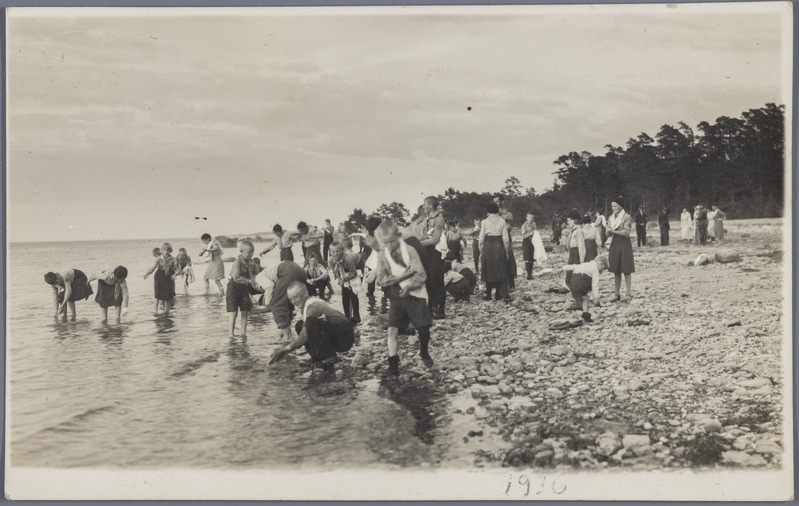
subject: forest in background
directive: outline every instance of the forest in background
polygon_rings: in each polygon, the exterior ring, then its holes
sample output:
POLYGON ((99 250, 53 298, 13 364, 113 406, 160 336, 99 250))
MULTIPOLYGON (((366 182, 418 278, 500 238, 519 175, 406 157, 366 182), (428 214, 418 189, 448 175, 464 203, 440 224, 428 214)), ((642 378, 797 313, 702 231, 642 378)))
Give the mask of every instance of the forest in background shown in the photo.
MULTIPOLYGON (((608 213, 611 200, 618 195, 625 197, 627 210, 633 214, 641 204, 652 220, 665 206, 674 220, 683 208, 690 208, 699 203, 719 206, 730 219, 776 217, 782 216, 784 200, 785 140, 785 106, 768 103, 763 107, 746 111, 738 117, 721 116, 712 123, 701 121, 695 129, 683 122, 672 125, 663 125, 653 138, 645 132, 629 139, 625 146, 606 145, 604 154, 593 154, 587 151, 572 151, 553 160, 555 178, 552 188, 540 194, 533 188, 524 188, 516 176, 508 176, 503 187, 494 192, 463 192, 451 187, 438 195, 445 218, 458 220, 462 226, 470 226, 473 219, 484 218, 486 206, 499 194, 503 197, 506 207, 514 214, 514 224, 519 225, 531 210, 540 224, 550 223, 555 210, 563 216, 573 207, 583 212, 594 208, 608 213)), ((393 202, 381 206, 372 213, 404 225, 413 217, 419 202, 409 209, 402 203, 393 202)), ((352 231, 361 229, 368 215, 361 209, 355 209, 345 222, 352 231)))

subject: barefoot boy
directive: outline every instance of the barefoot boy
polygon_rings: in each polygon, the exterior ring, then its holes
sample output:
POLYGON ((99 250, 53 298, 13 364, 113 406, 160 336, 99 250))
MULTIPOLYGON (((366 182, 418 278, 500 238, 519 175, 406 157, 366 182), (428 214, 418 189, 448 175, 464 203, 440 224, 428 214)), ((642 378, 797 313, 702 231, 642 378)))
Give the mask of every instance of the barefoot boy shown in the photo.
POLYGON ((230 337, 235 336, 235 326, 238 313, 241 312, 241 322, 242 336, 246 336, 248 315, 252 308, 252 301, 250 295, 250 288, 258 288, 256 284, 251 278, 252 268, 251 261, 254 251, 254 246, 250 241, 244 240, 240 242, 240 254, 233 263, 230 272, 230 278, 226 294, 226 308, 230 316, 230 337))

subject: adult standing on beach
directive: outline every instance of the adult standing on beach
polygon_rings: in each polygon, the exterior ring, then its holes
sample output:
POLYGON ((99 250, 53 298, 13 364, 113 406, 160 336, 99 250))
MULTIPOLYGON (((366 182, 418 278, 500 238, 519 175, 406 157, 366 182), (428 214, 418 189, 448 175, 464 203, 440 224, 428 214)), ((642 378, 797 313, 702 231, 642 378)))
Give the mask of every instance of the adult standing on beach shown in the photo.
POLYGON ((335 230, 331 223, 330 219, 326 219, 325 224, 323 228, 324 235, 323 244, 323 259, 324 265, 327 265, 328 258, 330 245, 333 243, 334 239, 333 235, 335 230))
POLYGON ((75 321, 76 315, 75 302, 79 300, 86 300, 93 292, 85 273, 77 269, 70 269, 60 273, 49 272, 44 275, 44 279, 47 284, 51 286, 54 306, 54 316, 57 320, 61 314, 66 318, 67 307, 69 310, 71 320, 75 321))
POLYGON ((319 231, 317 227, 310 227, 306 222, 301 221, 296 225, 299 233, 299 239, 302 243, 302 247, 304 258, 304 263, 303 267, 307 267, 308 265, 309 256, 314 255, 318 258, 322 258, 321 243, 325 236, 324 232, 319 231))
POLYGON ((497 204, 499 211, 499 216, 505 221, 508 232, 509 239, 507 252, 508 256, 507 263, 508 261, 508 290, 511 291, 515 289, 515 280, 517 276, 517 266, 512 247, 513 240, 512 231, 514 218, 512 213, 505 208, 502 196, 501 195, 494 198, 495 205, 497 204))
POLYGON ((533 242, 533 237, 536 231, 536 224, 532 213, 528 212, 526 215, 526 221, 521 225, 522 246, 523 258, 525 265, 528 280, 532 279, 533 266, 535 258, 535 250, 533 242))
POLYGON ((637 241, 637 246, 646 245, 646 227, 648 220, 648 218, 644 210, 643 204, 639 208, 635 218, 637 241))
POLYGON ((611 301, 620 301, 620 289, 622 273, 625 280, 627 298, 631 298, 631 275, 635 270, 632 246, 630 237, 632 229, 633 218, 624 210, 624 199, 620 196, 611 202, 612 213, 608 220, 608 234, 610 243, 608 259, 609 265, 608 270, 614 273, 614 296, 611 301))
POLYGON ((662 211, 659 215, 658 220, 660 230, 661 242, 661 246, 669 246, 669 234, 670 228, 668 212, 667 208, 663 207, 662 211))
POLYGON ((108 320, 108 307, 116 307, 116 322, 119 323, 121 319, 122 310, 127 309, 129 301, 129 294, 126 280, 128 273, 127 269, 123 266, 117 266, 116 268, 107 270, 93 274, 87 279, 87 285, 96 279, 98 283, 98 288, 95 300, 101 308, 103 318, 101 322, 106 323, 108 320))
POLYGON ((715 204, 712 207, 714 211, 713 220, 715 235, 716 239, 720 241, 724 239, 724 232, 723 223, 726 218, 726 214, 721 211, 715 204))
POLYGON ((220 295, 224 295, 224 290, 220 281, 224 278, 224 265, 221 256, 223 252, 220 244, 216 239, 212 239, 210 234, 206 233, 201 236, 202 241, 207 247, 200 252, 201 257, 208 253, 208 261, 205 273, 203 277, 206 295, 209 291, 209 280, 214 280, 220 295))
POLYGON ((424 236, 420 241, 427 251, 429 277, 426 282, 430 298, 428 303, 435 319, 445 319, 445 308, 446 294, 444 282, 444 272, 443 259, 440 251, 436 248, 446 228, 444 219, 439 210, 439 202, 437 198, 432 196, 425 198, 423 205, 426 216, 424 223, 424 236))
POLYGON ((704 246, 706 244, 708 236, 708 214, 706 209, 703 204, 698 204, 695 215, 696 235, 696 242, 704 246))
POLYGON ((486 210, 488 215, 486 219, 482 221, 479 239, 482 259, 481 270, 481 279, 487 285, 483 300, 491 300, 491 291, 495 290, 495 300, 511 301, 508 289, 508 252, 510 240, 506 223, 499 215, 499 209, 495 203, 490 203, 486 210))
POLYGON ((594 218, 594 226, 598 234, 599 238, 599 250, 601 250, 607 239, 606 228, 607 230, 607 222, 605 217, 603 213, 596 211, 594 218))
POLYGON ((687 208, 683 208, 680 219, 680 227, 681 239, 691 242, 692 238, 691 227, 693 223, 691 213, 688 212, 687 208))
POLYGON ((478 218, 474 220, 474 227, 471 232, 472 242, 472 251, 474 266, 474 272, 479 274, 480 247, 479 242, 480 228, 480 224, 481 220, 478 218))
POLYGON ((715 210, 714 206, 710 206, 710 208, 706 209, 708 221, 708 230, 707 234, 711 242, 715 242, 716 238, 715 231, 715 210))

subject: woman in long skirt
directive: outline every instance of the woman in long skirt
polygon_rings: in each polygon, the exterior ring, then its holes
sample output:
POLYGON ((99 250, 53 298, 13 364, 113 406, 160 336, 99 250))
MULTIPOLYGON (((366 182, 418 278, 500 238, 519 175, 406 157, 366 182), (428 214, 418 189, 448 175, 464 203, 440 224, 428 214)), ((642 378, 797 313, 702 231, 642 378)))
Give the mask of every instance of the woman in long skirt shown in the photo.
POLYGON ((496 301, 502 299, 506 301, 510 300, 508 288, 508 252, 510 248, 510 240, 506 223, 499 215, 498 205, 492 203, 487 207, 488 217, 481 222, 479 241, 482 259, 481 278, 486 283, 486 292, 483 300, 490 300, 492 289, 494 289, 496 301))
POLYGON ((598 250, 601 246, 601 240, 599 237, 599 233, 595 226, 592 223, 593 219, 589 216, 584 216, 581 218, 582 224, 582 231, 584 236, 585 246, 585 256, 584 261, 587 262, 596 258, 598 254, 598 250))
POLYGON ((611 204, 612 214, 608 220, 608 228, 607 233, 611 240, 609 251, 609 271, 614 273, 614 297, 610 300, 614 302, 620 300, 620 287, 622 274, 624 275, 627 299, 631 298, 631 275, 635 270, 632 245, 630 239, 634 219, 624 210, 624 202, 622 197, 617 197, 611 204))
MULTIPOLYGON (((569 236, 567 243, 569 250, 569 255, 567 264, 572 265, 582 264, 585 260, 585 240, 581 226, 581 215, 575 208, 567 214, 567 229, 569 236)), ((567 271, 565 277, 567 285, 569 283, 572 273, 571 271, 567 271)))
POLYGON ((683 208, 680 218, 680 227, 681 239, 690 242, 692 239, 691 227, 693 223, 691 214, 688 212, 687 208, 683 208))
POLYGON ((716 239, 720 241, 724 239, 724 232, 723 223, 726 216, 717 206, 713 205, 714 215, 714 227, 715 235, 716 239))

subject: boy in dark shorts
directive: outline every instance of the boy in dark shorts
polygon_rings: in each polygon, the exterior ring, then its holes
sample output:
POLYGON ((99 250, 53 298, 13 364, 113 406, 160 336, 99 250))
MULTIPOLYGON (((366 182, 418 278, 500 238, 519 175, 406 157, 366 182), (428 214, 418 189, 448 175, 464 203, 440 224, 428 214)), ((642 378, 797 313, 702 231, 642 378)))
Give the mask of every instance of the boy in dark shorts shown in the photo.
POLYGON ((290 343, 274 352, 268 363, 272 364, 282 359, 286 354, 303 346, 310 356, 313 363, 320 363, 328 368, 337 360, 337 352, 345 352, 352 348, 355 337, 354 325, 346 316, 318 297, 309 297, 305 284, 295 281, 290 284, 286 292, 291 302, 301 313, 301 320, 297 322, 296 328, 298 336, 290 343))
POLYGON ((428 295, 425 284, 427 277, 419 255, 413 247, 408 246, 402 238, 396 225, 389 220, 384 220, 375 232, 375 236, 385 247, 378 257, 376 279, 378 284, 387 289, 390 304, 389 309, 387 339, 389 374, 396 376, 399 374, 398 337, 399 329, 407 327, 408 323, 412 323, 417 330, 420 344, 420 358, 426 367, 432 367, 433 361, 429 354, 430 328, 432 324, 432 312, 427 303, 428 295))
POLYGON ((246 337, 248 313, 252 310, 252 301, 250 295, 250 288, 257 289, 257 285, 252 279, 252 264, 251 260, 254 250, 254 245, 249 241, 240 241, 240 254, 233 263, 230 272, 230 278, 226 294, 226 309, 230 316, 230 337, 235 336, 235 326, 238 313, 241 312, 241 322, 242 336, 246 337))
POLYGON ((600 297, 599 290, 599 275, 608 268, 608 259, 603 255, 599 255, 594 260, 575 265, 573 264, 564 266, 563 269, 571 272, 571 276, 567 281, 567 285, 576 304, 582 307, 583 312, 582 317, 585 322, 592 322, 591 315, 588 311, 591 302, 598 305, 600 297))

